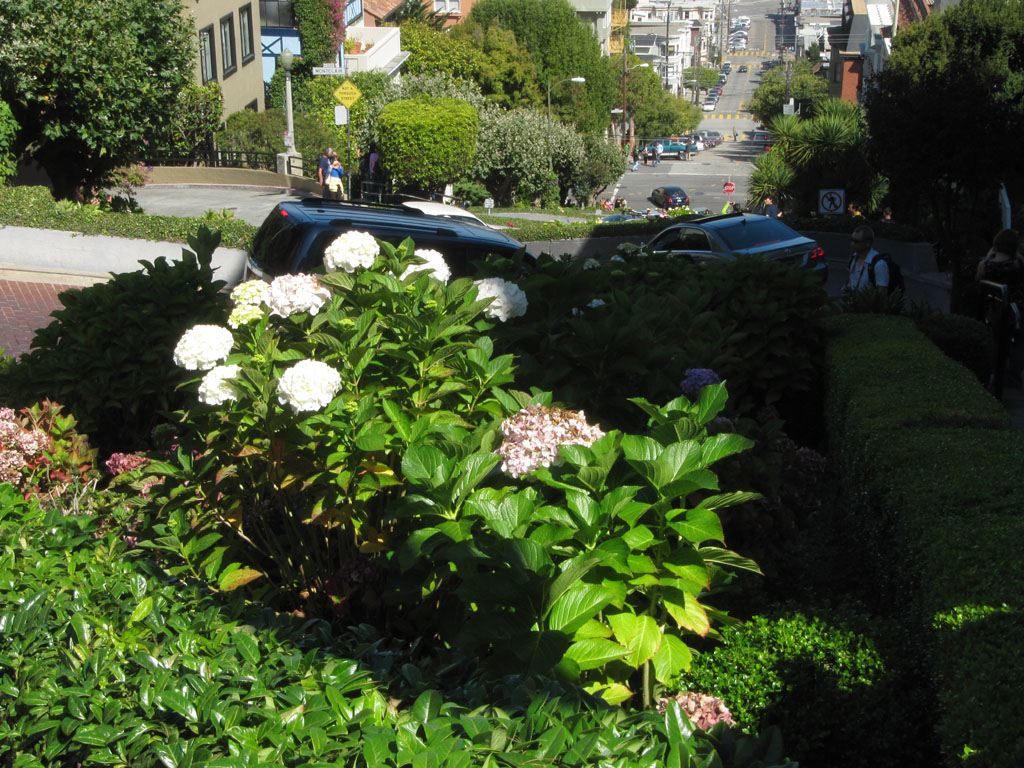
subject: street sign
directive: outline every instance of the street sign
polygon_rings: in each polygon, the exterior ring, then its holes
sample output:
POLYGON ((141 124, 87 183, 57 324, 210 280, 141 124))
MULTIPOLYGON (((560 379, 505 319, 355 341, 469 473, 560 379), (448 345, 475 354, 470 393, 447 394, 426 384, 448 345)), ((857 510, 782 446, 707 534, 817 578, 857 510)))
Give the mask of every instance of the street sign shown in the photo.
POLYGON ((818 212, 824 214, 840 214, 843 212, 845 203, 845 189, 819 189, 818 208, 818 212))
POLYGON ((351 80, 347 79, 332 92, 338 102, 349 108, 360 98, 361 92, 351 80))
POLYGON ((348 125, 348 108, 342 105, 337 105, 334 109, 334 119, 335 125, 348 125))
POLYGON ((345 71, 344 67, 332 65, 326 65, 318 67, 313 67, 312 70, 313 75, 318 76, 338 76, 345 75, 345 71))
POLYGON ((735 191, 735 183, 731 182, 726 182, 723 186, 723 190, 725 194, 732 195, 735 191))
POLYGON ((487 198, 484 202, 484 207, 489 210, 493 209, 494 205, 494 200, 491 198, 487 198))

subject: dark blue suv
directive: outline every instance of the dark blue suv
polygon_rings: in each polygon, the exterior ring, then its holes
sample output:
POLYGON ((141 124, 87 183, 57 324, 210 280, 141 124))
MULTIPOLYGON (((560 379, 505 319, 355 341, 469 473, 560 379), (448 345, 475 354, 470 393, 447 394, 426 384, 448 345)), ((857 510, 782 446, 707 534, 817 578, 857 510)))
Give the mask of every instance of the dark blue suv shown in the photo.
POLYGON ((279 203, 267 217, 256 234, 249 250, 245 278, 258 277, 269 279, 282 274, 317 271, 322 265, 324 250, 342 233, 353 230, 367 232, 378 239, 397 244, 410 236, 418 247, 437 250, 443 254, 453 276, 471 275, 473 262, 483 260, 489 254, 512 256, 525 248, 522 244, 505 234, 481 225, 426 214, 414 209, 397 206, 328 201, 319 197, 279 203))

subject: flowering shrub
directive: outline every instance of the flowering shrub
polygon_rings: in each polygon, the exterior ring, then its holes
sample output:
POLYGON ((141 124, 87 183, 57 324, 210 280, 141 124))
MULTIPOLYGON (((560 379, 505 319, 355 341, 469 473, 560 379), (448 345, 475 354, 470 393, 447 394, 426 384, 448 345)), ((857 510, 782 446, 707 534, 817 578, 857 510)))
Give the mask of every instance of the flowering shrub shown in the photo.
POLYGON ((233 344, 233 338, 229 330, 216 325, 198 325, 193 327, 182 336, 174 350, 174 363, 189 370, 209 370, 227 357, 233 344))
POLYGON ((680 391, 687 397, 691 399, 697 398, 704 387, 713 384, 721 383, 720 377, 713 370, 704 368, 693 368, 685 370, 685 376, 680 385, 680 391))
POLYGON ((482 281, 494 294, 463 278, 446 285, 416 268, 422 261, 409 240, 397 248, 383 242, 372 268, 333 272, 317 279, 330 295, 316 313, 277 314, 264 304, 260 318, 236 330, 230 347, 214 343, 182 357, 182 361, 226 359, 197 381, 204 401, 183 412, 175 456, 146 468, 164 476, 155 539, 176 543, 191 575, 228 590, 255 579, 276 589, 281 608, 355 623, 371 621, 406 628, 414 637, 435 639, 510 671, 557 672, 613 703, 636 697, 652 707, 655 681, 668 682, 691 664, 686 636, 709 633, 713 614, 701 603, 723 565, 757 570, 753 563, 725 549, 718 510, 754 497, 740 492, 720 494, 710 464, 748 448, 750 442, 735 434, 709 434, 707 426, 727 401, 722 384, 705 387, 695 403, 679 397, 663 407, 634 401, 650 418, 645 436, 603 431, 580 413, 553 406, 549 394, 510 391, 512 355, 493 357, 487 310, 507 321, 526 309, 514 284, 501 280, 482 281), (629 683, 632 673, 642 669, 640 686, 629 683))
MULTIPOLYGON (((271 314, 286 317, 299 313, 308 313, 314 316, 324 306, 330 297, 330 293, 315 276, 303 274, 282 275, 275 278, 271 285, 265 300, 270 308, 271 314)), ((250 302, 249 307, 254 307, 250 302)))
POLYGON ((21 410, 21 417, 12 408, 0 407, 0 483, 10 483, 26 495, 60 495, 71 481, 79 480, 87 482, 97 477, 94 465, 96 451, 89 448, 87 440, 76 432, 74 417, 63 415, 61 406, 48 401, 21 410))
POLYGON ((416 249, 414 256, 424 261, 423 267, 413 266, 409 268, 410 272, 418 272, 425 271, 438 280, 444 283, 448 282, 451 276, 450 269, 441 253, 433 249, 416 249))

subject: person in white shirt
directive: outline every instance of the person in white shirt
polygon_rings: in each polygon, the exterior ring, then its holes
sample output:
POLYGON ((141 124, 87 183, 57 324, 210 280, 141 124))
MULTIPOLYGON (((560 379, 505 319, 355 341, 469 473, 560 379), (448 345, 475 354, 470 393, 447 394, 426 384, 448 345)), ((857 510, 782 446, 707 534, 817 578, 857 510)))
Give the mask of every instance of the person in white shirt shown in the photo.
POLYGON ((882 287, 887 287, 889 283, 889 270, 887 262, 883 259, 879 259, 879 252, 873 248, 874 232, 868 225, 862 225, 855 228, 850 238, 852 254, 849 269, 849 279, 844 291, 848 292, 862 290, 873 286, 882 287))

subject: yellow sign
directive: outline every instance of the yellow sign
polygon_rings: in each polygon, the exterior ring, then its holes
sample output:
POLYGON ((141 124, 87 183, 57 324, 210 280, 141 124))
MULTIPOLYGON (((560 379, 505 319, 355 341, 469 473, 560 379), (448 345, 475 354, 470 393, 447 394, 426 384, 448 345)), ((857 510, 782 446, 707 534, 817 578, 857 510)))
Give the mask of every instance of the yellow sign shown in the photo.
POLYGON ((346 79, 338 88, 334 90, 333 94, 340 103, 347 107, 351 107, 361 96, 361 92, 351 80, 346 79))

